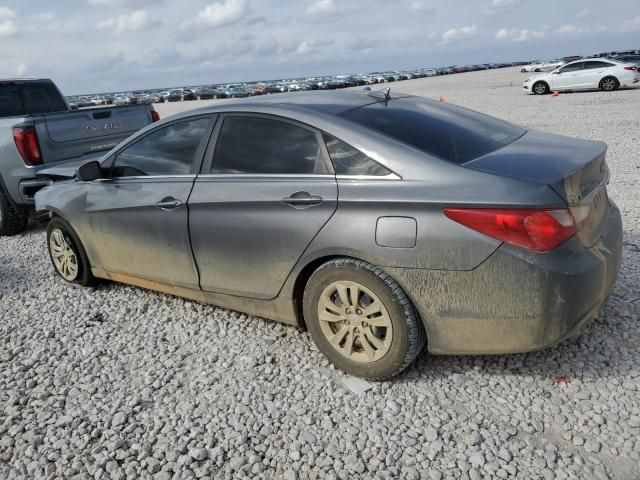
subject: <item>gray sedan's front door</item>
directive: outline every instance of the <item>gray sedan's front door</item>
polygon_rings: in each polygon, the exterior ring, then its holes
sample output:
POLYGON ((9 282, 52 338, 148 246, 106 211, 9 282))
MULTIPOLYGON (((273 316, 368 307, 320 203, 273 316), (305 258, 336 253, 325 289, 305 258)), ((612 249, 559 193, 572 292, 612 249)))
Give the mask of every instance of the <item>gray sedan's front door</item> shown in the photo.
POLYGON ((157 129, 116 153, 109 178, 93 182, 88 189, 85 212, 88 224, 92 231, 91 240, 87 246, 94 265, 111 273, 128 275, 166 284, 199 289, 198 275, 189 240, 187 204, 210 132, 212 119, 208 117, 198 117, 194 119, 173 122, 157 129))
POLYGON ((308 245, 337 209, 337 184, 328 161, 326 149, 318 132, 295 123, 264 116, 226 115, 218 124, 213 137, 217 138, 212 166, 205 160, 205 173, 197 178, 189 202, 191 242, 200 275, 200 287, 206 291, 263 299, 275 298, 292 269, 308 245))
POLYGON ((186 205, 195 176, 147 178, 139 177, 121 178, 94 183, 88 190, 86 215, 92 232, 92 251, 90 256, 98 266, 111 273, 130 275, 149 280, 191 288, 198 288, 198 278, 190 247, 188 232, 188 215, 186 205))

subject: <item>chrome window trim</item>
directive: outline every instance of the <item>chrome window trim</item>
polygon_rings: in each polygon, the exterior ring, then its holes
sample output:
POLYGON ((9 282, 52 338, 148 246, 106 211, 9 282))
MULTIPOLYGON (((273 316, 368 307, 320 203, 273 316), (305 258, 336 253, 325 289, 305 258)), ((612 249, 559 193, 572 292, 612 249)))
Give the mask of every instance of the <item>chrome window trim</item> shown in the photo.
POLYGON ((175 174, 171 175, 159 175, 137 176, 109 177, 107 178, 98 179, 95 181, 102 182, 112 182, 134 180, 157 179, 192 179, 196 178, 197 174, 175 174))
POLYGON ((386 181, 393 180, 402 180, 402 177, 392 172, 384 176, 368 175, 336 175, 336 180, 382 180, 386 181))
POLYGON ((215 174, 207 173, 198 175, 198 178, 209 179, 222 179, 220 180, 229 179, 295 179, 322 180, 320 179, 329 180, 335 180, 336 177, 332 174, 215 174))
POLYGON ((197 179, 238 179, 242 180, 253 179, 306 179, 311 180, 318 179, 341 180, 349 180, 364 181, 381 180, 385 181, 396 180, 401 180, 403 178, 393 172, 385 176, 365 175, 343 175, 321 174, 316 175, 312 174, 209 174, 199 174, 197 179))

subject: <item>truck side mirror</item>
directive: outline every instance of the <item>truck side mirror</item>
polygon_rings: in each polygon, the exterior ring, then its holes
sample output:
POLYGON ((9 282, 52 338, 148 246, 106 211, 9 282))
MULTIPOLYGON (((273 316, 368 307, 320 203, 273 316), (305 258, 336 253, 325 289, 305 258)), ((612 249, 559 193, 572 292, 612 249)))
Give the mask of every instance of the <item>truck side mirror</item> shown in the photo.
POLYGON ((102 178, 102 170, 100 162, 96 161, 90 161, 77 167, 76 172, 76 178, 81 181, 85 182, 92 181, 97 179, 102 178))

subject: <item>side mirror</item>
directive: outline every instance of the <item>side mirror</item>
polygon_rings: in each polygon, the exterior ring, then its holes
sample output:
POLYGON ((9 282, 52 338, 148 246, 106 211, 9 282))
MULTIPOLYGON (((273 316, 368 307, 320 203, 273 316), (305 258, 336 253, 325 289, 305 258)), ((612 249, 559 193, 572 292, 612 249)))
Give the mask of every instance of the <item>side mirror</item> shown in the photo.
POLYGON ((76 169, 76 178, 81 181, 87 182, 102 178, 102 170, 100 162, 96 161, 90 161, 83 164, 76 169))
POLYGON ((552 72, 552 74, 556 74, 557 75, 561 73, 559 70, 556 70, 552 72))

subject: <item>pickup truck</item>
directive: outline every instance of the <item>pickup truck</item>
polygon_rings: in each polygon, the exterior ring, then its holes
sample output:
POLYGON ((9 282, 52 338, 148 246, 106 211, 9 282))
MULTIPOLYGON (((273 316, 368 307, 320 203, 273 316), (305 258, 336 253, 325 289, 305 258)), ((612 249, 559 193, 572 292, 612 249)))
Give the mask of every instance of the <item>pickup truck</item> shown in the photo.
POLYGON ((160 118, 151 105, 144 104, 118 107, 108 107, 73 110, 53 82, 48 79, 26 79, 0 80, 0 236, 11 235, 21 232, 27 227, 36 192, 50 183, 51 179, 37 176, 40 169, 52 167, 73 167, 95 158, 99 157, 138 130, 160 118))

